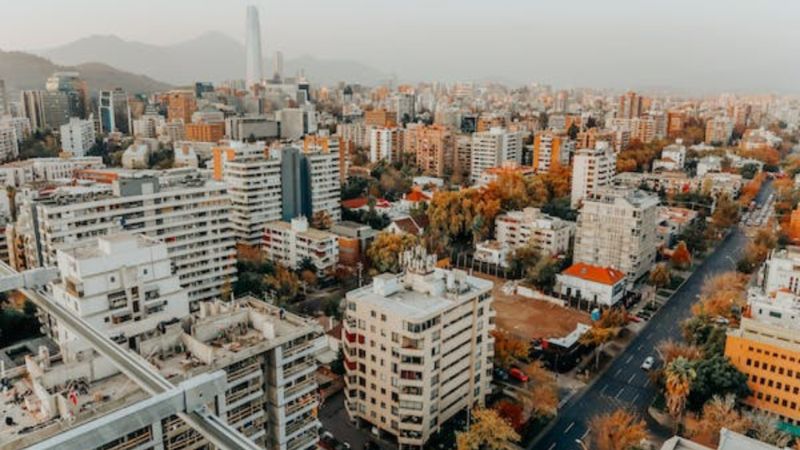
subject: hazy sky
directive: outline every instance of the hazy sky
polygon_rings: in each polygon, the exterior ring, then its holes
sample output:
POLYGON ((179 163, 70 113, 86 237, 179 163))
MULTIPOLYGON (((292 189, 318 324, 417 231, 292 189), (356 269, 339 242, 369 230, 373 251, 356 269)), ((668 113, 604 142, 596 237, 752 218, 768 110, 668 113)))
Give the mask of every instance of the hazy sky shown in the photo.
POLYGON ((23 50, 56 46, 92 34, 116 34, 124 39, 164 45, 188 39, 208 30, 221 31, 243 42, 245 4, 260 5, 265 54, 280 48, 288 58, 301 55, 357 60, 406 79, 476 79, 491 77, 525 82, 540 81, 565 86, 698 88, 708 90, 769 90, 800 92, 800 1, 786 0, 395 0, 103 0, 0 0, 0 50, 23 50))

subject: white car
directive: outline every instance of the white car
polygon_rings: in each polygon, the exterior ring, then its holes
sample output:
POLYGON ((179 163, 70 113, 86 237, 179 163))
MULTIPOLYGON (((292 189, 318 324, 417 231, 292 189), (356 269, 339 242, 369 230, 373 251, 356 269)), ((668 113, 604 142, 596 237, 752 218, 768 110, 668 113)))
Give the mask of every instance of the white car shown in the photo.
POLYGON ((648 371, 652 368, 655 362, 654 358, 652 356, 648 356, 644 361, 641 366, 641 369, 648 371))

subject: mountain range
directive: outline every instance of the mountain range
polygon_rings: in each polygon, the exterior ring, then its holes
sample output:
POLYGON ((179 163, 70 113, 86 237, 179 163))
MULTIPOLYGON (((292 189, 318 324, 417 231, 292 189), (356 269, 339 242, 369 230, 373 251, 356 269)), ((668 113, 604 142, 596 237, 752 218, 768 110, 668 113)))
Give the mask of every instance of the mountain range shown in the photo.
POLYGON ((75 65, 58 65, 45 58, 22 52, 7 52, 0 50, 0 79, 4 79, 7 89, 11 92, 26 89, 44 89, 46 80, 52 73, 59 71, 77 71, 86 82, 89 89, 93 92, 103 89, 109 89, 120 87, 131 93, 145 93, 162 90, 169 89, 170 85, 153 79, 147 76, 122 71, 103 63, 97 62, 86 62, 75 65))
MULTIPOLYGON (((155 45, 126 40, 113 35, 93 35, 61 46, 32 52, 59 64, 74 65, 90 62, 99 62, 128 72, 145 74, 150 77, 175 85, 189 85, 196 81, 218 81, 244 78, 245 50, 241 43, 229 36, 219 32, 208 32, 190 40, 170 45, 155 45)), ((344 81, 368 84, 374 84, 388 79, 390 75, 355 61, 315 58, 308 55, 296 58, 284 58, 284 76, 294 76, 302 70, 313 83, 328 84, 344 81)), ((265 75, 271 75, 271 60, 265 59, 265 75)))

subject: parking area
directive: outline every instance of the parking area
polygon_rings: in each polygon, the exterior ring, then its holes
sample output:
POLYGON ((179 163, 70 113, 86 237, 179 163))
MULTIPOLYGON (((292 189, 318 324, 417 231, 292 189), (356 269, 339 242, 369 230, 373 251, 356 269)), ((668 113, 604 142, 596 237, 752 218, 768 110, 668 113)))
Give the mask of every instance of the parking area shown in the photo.
POLYGON ((350 421, 344 406, 344 395, 341 391, 326 399, 320 409, 319 418, 324 428, 320 431, 320 435, 327 432, 333 435, 336 440, 341 444, 340 448, 348 448, 360 450, 365 449, 368 442, 376 444, 380 449, 387 450, 392 450, 397 448, 390 443, 381 441, 380 442, 365 429, 359 429, 350 421))

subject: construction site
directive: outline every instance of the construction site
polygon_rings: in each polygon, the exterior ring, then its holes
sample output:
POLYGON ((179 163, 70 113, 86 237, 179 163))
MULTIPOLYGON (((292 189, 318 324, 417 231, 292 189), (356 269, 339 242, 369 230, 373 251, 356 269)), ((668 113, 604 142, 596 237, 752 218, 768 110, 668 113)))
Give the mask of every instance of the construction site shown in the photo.
POLYGON ((24 355, 24 364, 4 369, 1 375, 0 414, 4 423, 0 430, 0 448, 11 450, 25 448, 92 448, 108 450, 151 449, 185 450, 211 447, 206 435, 184 420, 189 411, 209 410, 259 447, 277 450, 297 450, 314 448, 318 440, 316 356, 326 345, 321 327, 314 321, 297 316, 251 296, 228 302, 217 301, 202 303, 198 312, 180 321, 161 325, 140 343, 138 354, 175 387, 155 396, 122 372, 109 358, 97 353, 76 361, 65 362, 44 345, 35 354, 24 355))

